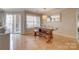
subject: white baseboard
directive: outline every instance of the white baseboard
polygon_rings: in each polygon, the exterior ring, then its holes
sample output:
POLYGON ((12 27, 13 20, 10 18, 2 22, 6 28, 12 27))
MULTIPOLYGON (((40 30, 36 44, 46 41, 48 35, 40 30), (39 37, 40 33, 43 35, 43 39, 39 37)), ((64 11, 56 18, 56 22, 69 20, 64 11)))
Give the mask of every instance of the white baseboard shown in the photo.
POLYGON ((62 34, 58 33, 53 33, 53 34, 65 37, 76 39, 76 37, 67 35, 62 34))

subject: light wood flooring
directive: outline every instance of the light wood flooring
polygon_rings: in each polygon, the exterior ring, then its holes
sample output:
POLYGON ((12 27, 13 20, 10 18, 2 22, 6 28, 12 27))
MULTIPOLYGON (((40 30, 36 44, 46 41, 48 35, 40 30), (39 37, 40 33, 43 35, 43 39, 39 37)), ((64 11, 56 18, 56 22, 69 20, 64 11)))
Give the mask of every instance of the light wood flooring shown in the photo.
POLYGON ((52 42, 48 43, 46 43, 47 39, 43 37, 36 36, 30 35, 25 35, 15 34, 11 34, 10 37, 11 38, 10 41, 10 49, 17 50, 78 50, 79 49, 79 45, 76 39, 73 39, 60 36, 56 35, 54 35, 54 39, 53 37, 52 42))

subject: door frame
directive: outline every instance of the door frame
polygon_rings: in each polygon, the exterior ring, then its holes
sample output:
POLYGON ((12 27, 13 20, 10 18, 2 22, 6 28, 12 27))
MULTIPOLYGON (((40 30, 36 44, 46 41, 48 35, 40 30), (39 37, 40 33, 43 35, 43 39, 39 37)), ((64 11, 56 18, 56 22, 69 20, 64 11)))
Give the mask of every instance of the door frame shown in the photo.
POLYGON ((78 12, 79 9, 76 9, 76 38, 79 43, 79 39, 78 30, 78 20, 79 10, 78 12))

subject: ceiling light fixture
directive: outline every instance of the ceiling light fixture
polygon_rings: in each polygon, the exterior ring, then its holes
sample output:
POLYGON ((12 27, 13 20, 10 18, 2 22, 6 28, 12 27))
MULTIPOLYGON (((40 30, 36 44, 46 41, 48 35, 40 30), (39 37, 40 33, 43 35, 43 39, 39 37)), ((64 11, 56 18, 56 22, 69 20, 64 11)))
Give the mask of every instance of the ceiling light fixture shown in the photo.
POLYGON ((42 8, 45 10, 46 10, 46 8, 42 8))

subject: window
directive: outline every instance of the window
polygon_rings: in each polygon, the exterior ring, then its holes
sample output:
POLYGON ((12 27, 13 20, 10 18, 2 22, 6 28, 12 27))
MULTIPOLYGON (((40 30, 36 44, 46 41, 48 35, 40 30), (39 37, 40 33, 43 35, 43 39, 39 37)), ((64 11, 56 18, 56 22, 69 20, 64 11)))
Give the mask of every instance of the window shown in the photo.
POLYGON ((34 27, 40 27, 40 17, 34 16, 33 23, 34 21, 34 27))
POLYGON ((26 23, 27 21, 26 25, 27 23, 27 28, 32 28, 33 26, 33 17, 31 16, 27 16, 27 18, 26 23))
POLYGON ((26 22, 27 28, 29 28, 40 27, 40 17, 38 16, 26 16, 26 22))

